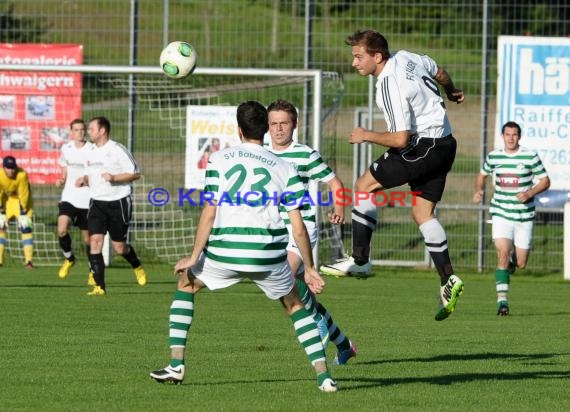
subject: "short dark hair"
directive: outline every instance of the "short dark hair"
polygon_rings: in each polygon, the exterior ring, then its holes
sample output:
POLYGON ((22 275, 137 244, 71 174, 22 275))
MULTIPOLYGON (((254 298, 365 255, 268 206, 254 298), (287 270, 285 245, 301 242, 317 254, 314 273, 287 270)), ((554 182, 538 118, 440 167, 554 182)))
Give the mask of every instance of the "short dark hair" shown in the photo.
POLYGON ((110 122, 106 117, 102 116, 98 116, 90 119, 90 123, 94 121, 96 121, 100 128, 102 128, 106 130, 109 135, 111 131, 111 126, 110 122))
POLYGON ((297 111, 294 105, 290 102, 286 100, 282 99, 277 99, 269 105, 267 109, 268 113, 274 111, 282 111, 287 112, 290 116, 295 125, 296 123, 297 125, 298 115, 297 111))
POLYGON ((521 128, 519 124, 513 121, 507 121, 502 127, 501 134, 504 134, 506 128, 516 128, 518 132, 518 135, 521 136, 521 128))
POLYGON ((388 42, 384 36, 378 32, 373 30, 359 30, 348 36, 345 41, 346 44, 352 46, 363 46, 368 54, 373 55, 377 53, 382 54, 383 59, 386 60, 390 57, 389 47, 388 42))
POLYGON ((7 169, 17 169, 17 165, 16 160, 13 156, 10 155, 3 158, 3 167, 7 169))
POLYGON ((84 120, 80 118, 75 118, 77 119, 73 119, 70 123, 69 126, 70 130, 76 124, 81 124, 85 126, 85 124, 84 120))
POLYGON ((266 108, 260 103, 256 101, 247 101, 240 104, 237 109, 237 120, 238 126, 242 131, 245 138, 263 141, 264 137, 268 130, 268 117, 266 108))

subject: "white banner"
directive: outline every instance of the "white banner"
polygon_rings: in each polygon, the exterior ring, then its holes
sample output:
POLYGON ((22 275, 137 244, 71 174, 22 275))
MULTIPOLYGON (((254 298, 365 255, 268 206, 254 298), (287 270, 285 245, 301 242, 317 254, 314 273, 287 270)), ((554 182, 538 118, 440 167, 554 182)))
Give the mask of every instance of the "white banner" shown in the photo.
POLYGON ((553 38, 509 36, 500 36, 498 40, 498 57, 497 110, 495 136, 495 148, 503 147, 501 136, 501 126, 508 121, 515 121, 522 127, 521 145, 536 150, 539 154, 551 179, 551 189, 570 190, 570 38, 553 38))
MULTIPOLYGON (((185 184, 185 188, 203 189, 205 184, 205 171, 209 155, 214 152, 240 143, 236 118, 237 106, 187 106, 186 129, 185 184)), ((267 133, 264 139, 264 144, 269 144, 271 136, 267 133)), ((297 142, 298 136, 296 128, 293 133, 293 140, 297 142)))
POLYGON ((190 188, 203 189, 205 181, 205 170, 209 155, 214 152, 240 143, 238 132, 236 117, 237 106, 187 106, 186 133, 185 188, 190 188))

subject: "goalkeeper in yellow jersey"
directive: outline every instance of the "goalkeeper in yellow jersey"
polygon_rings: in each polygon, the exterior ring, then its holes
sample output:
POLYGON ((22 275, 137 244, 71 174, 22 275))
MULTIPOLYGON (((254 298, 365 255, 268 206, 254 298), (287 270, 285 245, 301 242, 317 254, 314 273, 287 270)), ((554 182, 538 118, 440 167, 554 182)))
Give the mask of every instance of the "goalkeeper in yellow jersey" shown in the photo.
POLYGON ((17 166, 16 159, 12 156, 5 156, 3 159, 3 167, 0 173, 0 266, 4 261, 4 251, 7 243, 6 232, 9 221, 13 219, 17 221, 21 234, 26 269, 33 269, 32 259, 33 253, 33 243, 32 220, 33 211, 32 204, 32 196, 27 173, 21 168, 17 166))

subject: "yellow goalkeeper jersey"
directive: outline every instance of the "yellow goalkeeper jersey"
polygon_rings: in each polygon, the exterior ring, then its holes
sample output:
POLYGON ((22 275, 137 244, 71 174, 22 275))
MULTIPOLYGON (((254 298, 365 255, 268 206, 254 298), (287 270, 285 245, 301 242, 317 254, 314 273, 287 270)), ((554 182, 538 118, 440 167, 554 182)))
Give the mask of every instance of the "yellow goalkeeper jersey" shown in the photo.
POLYGON ((32 209, 32 197, 27 173, 22 168, 17 168, 15 178, 9 178, 6 174, 4 168, 0 168, 0 200, 2 207, 6 212, 6 204, 9 199, 17 199, 21 208, 27 213, 32 209))

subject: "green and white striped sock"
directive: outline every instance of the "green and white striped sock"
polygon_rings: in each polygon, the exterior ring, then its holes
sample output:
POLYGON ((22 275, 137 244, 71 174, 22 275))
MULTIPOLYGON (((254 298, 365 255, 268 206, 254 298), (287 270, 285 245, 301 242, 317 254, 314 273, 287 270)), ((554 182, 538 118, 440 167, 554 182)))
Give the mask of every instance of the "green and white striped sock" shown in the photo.
POLYGON ((315 316, 320 316, 317 311, 315 300, 312 295, 307 285, 304 280, 297 278, 296 280, 298 292, 298 295, 307 310, 315 316))
POLYGON ((345 336, 341 329, 337 326, 332 317, 326 308, 321 304, 317 302, 317 310, 320 315, 326 320, 329 333, 330 339, 335 345, 339 350, 345 350, 350 348, 350 343, 349 339, 345 336))
POLYGON ((316 324, 311 313, 304 308, 302 308, 290 315, 297 336, 299 341, 303 347, 313 366, 317 362, 326 360, 324 350, 316 324))
POLYGON ((498 302, 503 301, 508 301, 508 296, 510 279, 510 275, 507 269, 496 269, 495 274, 496 284, 497 300, 498 302))
POLYGON ((186 346, 188 332, 192 323, 194 311, 194 294, 176 290, 170 309, 169 322, 169 338, 168 342, 170 348, 176 347, 183 348, 186 346))

